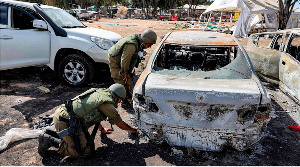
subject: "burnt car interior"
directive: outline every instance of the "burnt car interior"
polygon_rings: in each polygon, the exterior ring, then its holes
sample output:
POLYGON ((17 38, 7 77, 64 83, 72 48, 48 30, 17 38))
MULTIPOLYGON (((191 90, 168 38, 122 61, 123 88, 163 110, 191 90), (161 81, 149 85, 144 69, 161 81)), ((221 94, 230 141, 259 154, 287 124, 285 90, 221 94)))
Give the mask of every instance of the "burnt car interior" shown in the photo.
POLYGON ((288 44, 286 51, 288 53, 292 56, 297 60, 300 61, 300 36, 295 34, 292 34, 291 39, 288 44))
MULTIPOLYGON (((297 60, 300 61, 300 36, 296 34, 292 34, 290 38, 289 40, 289 38, 290 34, 286 34, 285 39, 286 40, 282 42, 285 44, 288 39, 289 41, 287 45, 286 52, 287 53, 289 54, 297 60)), ((278 50, 280 49, 280 43, 282 39, 283 34, 275 34, 271 42, 268 47, 269 48, 275 49, 278 50)))
POLYGON ((200 46, 188 45, 179 45, 165 44, 159 53, 155 63, 156 67, 165 69, 174 70, 178 70, 182 69, 192 71, 209 71, 219 69, 227 65, 236 58, 237 49, 233 46, 211 47, 200 46))

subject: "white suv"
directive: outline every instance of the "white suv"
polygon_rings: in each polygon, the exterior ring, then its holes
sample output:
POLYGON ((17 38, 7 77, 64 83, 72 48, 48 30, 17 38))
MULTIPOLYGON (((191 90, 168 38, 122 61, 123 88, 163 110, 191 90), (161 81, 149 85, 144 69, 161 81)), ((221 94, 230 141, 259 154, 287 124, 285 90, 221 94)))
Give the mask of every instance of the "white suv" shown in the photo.
POLYGON ((55 71, 63 82, 70 85, 80 85, 88 82, 93 78, 95 66, 95 63, 108 63, 107 53, 109 48, 122 38, 119 34, 113 32, 100 29, 92 28, 86 26, 65 11, 59 8, 39 4, 8 0, 0 0, 0 70, 4 70, 29 66, 45 64, 55 71))

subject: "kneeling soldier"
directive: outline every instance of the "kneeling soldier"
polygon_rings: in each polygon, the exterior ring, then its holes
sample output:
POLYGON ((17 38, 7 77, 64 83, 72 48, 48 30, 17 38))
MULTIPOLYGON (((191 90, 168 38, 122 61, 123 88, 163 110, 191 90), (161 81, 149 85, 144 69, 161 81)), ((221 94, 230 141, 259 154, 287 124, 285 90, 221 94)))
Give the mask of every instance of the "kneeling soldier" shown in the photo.
POLYGON ((138 133, 137 129, 130 126, 123 121, 122 120, 116 109, 117 105, 121 100, 126 98, 126 91, 123 85, 119 84, 113 84, 107 89, 99 89, 93 88, 77 96, 66 103, 61 105, 56 111, 53 118, 54 124, 59 136, 59 137, 47 132, 39 136, 39 144, 38 151, 41 156, 46 156, 46 151, 52 146, 58 148, 57 152, 64 156, 79 157, 87 157, 94 149, 94 143, 93 141, 95 133, 98 128, 104 133, 109 133, 113 130, 104 128, 99 123, 107 118, 111 124, 115 124, 123 130, 127 130, 133 133, 138 133), (88 128, 95 124, 92 136, 88 133, 88 128))

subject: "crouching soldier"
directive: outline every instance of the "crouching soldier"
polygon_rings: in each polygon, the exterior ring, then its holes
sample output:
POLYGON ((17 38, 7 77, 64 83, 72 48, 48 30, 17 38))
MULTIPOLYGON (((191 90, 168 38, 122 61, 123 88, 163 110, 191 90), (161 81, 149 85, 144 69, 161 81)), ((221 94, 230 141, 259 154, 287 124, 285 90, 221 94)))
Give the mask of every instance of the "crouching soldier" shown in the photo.
POLYGON ((99 128, 102 133, 110 133, 112 129, 103 128, 100 122, 108 118, 108 120, 111 124, 115 124, 123 130, 127 130, 133 133, 138 133, 137 129, 130 126, 123 121, 122 120, 116 109, 118 103, 120 103, 122 99, 126 98, 126 91, 123 85, 119 84, 113 84, 107 89, 99 89, 93 88, 81 94, 61 105, 55 112, 53 119, 56 131, 58 132, 58 135, 52 134, 46 131, 46 133, 40 135, 38 140, 39 140, 38 152, 43 157, 47 155, 47 150, 52 146, 58 148, 57 152, 64 156, 79 157, 85 157, 94 151, 94 139, 95 133, 99 128), (95 124, 95 126, 91 136, 89 133, 88 128, 95 124))

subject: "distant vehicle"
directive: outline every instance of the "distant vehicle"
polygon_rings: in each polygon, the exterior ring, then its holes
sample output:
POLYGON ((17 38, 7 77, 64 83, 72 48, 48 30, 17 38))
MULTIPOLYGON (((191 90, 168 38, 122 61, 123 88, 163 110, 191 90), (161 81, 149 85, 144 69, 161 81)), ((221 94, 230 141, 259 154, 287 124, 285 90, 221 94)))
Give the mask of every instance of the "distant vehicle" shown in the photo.
POLYGON ((72 12, 73 10, 75 14, 72 16, 75 16, 78 20, 82 19, 86 21, 90 19, 90 15, 88 11, 84 9, 72 9, 72 12))
POLYGON ((89 17, 92 18, 96 16, 100 17, 100 16, 99 12, 93 11, 88 11, 89 17))
POLYGON ((0 70, 12 69, 22 67, 46 64, 57 74, 64 83, 75 86, 87 83, 93 78, 96 63, 108 63, 108 49, 122 38, 119 34, 109 31, 88 27, 83 24, 65 11, 59 8, 39 4, 8 0, 0 0, 0 70))
POLYGON ((250 60, 245 50, 238 40, 232 36, 228 34, 214 32, 192 31, 183 31, 179 32, 171 32, 164 37, 150 58, 147 66, 137 82, 133 91, 133 106, 136 113, 136 121, 140 130, 153 141, 158 142, 166 142, 173 146, 182 146, 199 150, 214 151, 218 151, 222 150, 224 146, 230 146, 240 151, 248 148, 261 139, 270 120, 270 99, 263 85, 256 75, 250 60))
POLYGON ((230 21, 230 15, 222 15, 222 20, 224 20, 226 22, 230 21))
POLYGON ((249 37, 247 47, 247 51, 250 58, 253 63, 254 68, 259 76, 269 81, 274 83, 279 84, 280 89, 300 104, 300 29, 288 29, 284 30, 275 32, 269 32, 253 34, 249 37), (265 42, 268 45, 264 45, 265 42))

